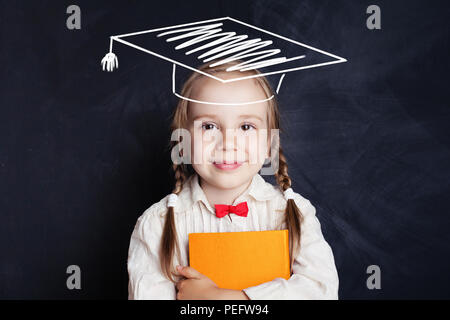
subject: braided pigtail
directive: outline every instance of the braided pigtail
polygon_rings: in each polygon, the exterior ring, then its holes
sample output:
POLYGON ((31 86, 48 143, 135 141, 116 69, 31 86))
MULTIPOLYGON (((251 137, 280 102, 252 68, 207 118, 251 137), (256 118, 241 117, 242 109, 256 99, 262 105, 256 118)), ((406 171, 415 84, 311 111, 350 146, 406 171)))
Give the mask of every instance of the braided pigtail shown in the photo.
POLYGON ((281 145, 279 145, 279 167, 277 172, 275 175, 276 180, 281 189, 284 193, 287 200, 285 215, 285 222, 287 226, 289 235, 289 248, 291 272, 292 272, 292 269, 294 258, 300 249, 301 231, 301 225, 303 221, 303 216, 300 210, 297 206, 293 198, 293 192, 291 188, 291 180, 288 174, 288 168, 286 160, 282 150, 281 145))
POLYGON ((174 277, 176 273, 173 267, 173 259, 175 251, 180 262, 181 260, 180 250, 178 244, 178 239, 176 229, 174 213, 174 208, 178 199, 178 194, 180 193, 187 178, 187 171, 184 163, 179 165, 175 164, 174 163, 173 168, 175 175, 175 187, 172 193, 169 197, 168 206, 168 210, 166 217, 162 234, 162 238, 160 250, 160 258, 162 272, 169 280, 175 283, 176 281, 174 277))

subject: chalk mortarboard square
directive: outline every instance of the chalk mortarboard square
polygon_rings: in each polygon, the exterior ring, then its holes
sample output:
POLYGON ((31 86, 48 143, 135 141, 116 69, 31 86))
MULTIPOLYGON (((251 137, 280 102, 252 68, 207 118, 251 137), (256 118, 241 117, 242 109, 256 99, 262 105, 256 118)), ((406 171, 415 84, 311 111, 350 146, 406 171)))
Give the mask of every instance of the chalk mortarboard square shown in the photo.
POLYGON ((256 77, 265 76, 272 81, 276 77, 276 92, 279 92, 285 73, 329 65, 348 61, 343 58, 325 51, 257 27, 230 17, 215 19, 159 28, 112 36, 110 38, 110 52, 100 61, 104 71, 112 71, 118 67, 118 59, 112 50, 114 40, 118 42, 173 64, 172 75, 172 92, 180 98, 189 99, 178 94, 176 88, 176 80, 179 69, 197 72, 223 83, 238 81, 256 77), (219 74, 212 74, 198 70, 198 66, 208 62, 212 63, 211 67, 235 60, 243 62, 226 70, 230 72, 243 71, 257 69, 259 74, 251 75, 245 74, 241 77, 224 77, 219 74))

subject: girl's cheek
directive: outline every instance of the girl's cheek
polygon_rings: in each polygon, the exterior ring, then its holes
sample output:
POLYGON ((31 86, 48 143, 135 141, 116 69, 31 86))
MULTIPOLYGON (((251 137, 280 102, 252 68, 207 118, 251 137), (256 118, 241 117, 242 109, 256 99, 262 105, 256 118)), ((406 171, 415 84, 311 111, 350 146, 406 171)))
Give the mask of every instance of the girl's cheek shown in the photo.
POLYGON ((201 133, 201 129, 195 128, 194 127, 191 131, 191 152, 192 158, 191 160, 193 164, 201 164, 203 161, 203 150, 204 146, 203 137, 201 133))
POLYGON ((193 139, 192 143, 192 147, 193 163, 196 164, 203 164, 205 160, 204 153, 205 144, 201 141, 193 139))
POLYGON ((214 158, 215 154, 215 149, 216 139, 215 135, 206 131, 204 132, 197 132, 197 134, 192 136, 192 141, 191 148, 194 159, 194 163, 201 165, 207 164, 214 158))
POLYGON ((256 164, 260 163, 261 153, 264 153, 264 150, 261 150, 261 139, 257 130, 253 130, 250 132, 244 133, 242 139, 242 145, 239 146, 239 150, 245 153, 250 164, 256 164))

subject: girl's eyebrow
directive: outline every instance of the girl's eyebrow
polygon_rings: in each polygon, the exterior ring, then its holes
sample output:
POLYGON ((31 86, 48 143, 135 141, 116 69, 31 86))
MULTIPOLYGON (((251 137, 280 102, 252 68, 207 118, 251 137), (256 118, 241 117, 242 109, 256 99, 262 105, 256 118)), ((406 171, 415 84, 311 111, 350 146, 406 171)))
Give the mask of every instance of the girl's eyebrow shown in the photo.
MULTIPOLYGON (((193 118, 195 119, 192 120, 196 120, 200 118, 211 118, 215 119, 218 117, 214 114, 202 114, 204 115, 199 115, 193 118)), ((256 115, 241 115, 237 118, 254 118, 260 120, 262 123, 263 121, 263 120, 260 116, 256 115)))
POLYGON ((251 115, 251 114, 249 115, 240 115, 239 118, 255 118, 261 121, 262 123, 263 121, 263 120, 260 116, 256 115, 251 115))
POLYGON ((211 118, 215 119, 217 118, 216 115, 212 114, 202 114, 204 115, 199 115, 193 118, 193 120, 195 120, 201 118, 211 118))

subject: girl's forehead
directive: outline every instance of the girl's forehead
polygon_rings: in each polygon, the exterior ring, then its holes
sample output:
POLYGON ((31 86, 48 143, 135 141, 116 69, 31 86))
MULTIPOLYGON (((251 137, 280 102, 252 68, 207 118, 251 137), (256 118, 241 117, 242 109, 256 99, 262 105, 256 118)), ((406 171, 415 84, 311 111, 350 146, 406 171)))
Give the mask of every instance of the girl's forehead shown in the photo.
POLYGON ((254 118, 263 122, 266 119, 268 110, 268 102, 263 102, 245 105, 240 105, 234 106, 215 104, 204 104, 192 102, 189 102, 188 112, 190 120, 196 120, 202 118, 225 119, 230 119, 237 120, 247 118, 254 118))
POLYGON ((267 98, 266 94, 260 84, 253 79, 249 79, 225 83, 206 77, 202 77, 194 81, 190 98, 197 101, 204 101, 228 104, 237 104, 242 103, 244 104, 250 102, 263 100, 267 98))

